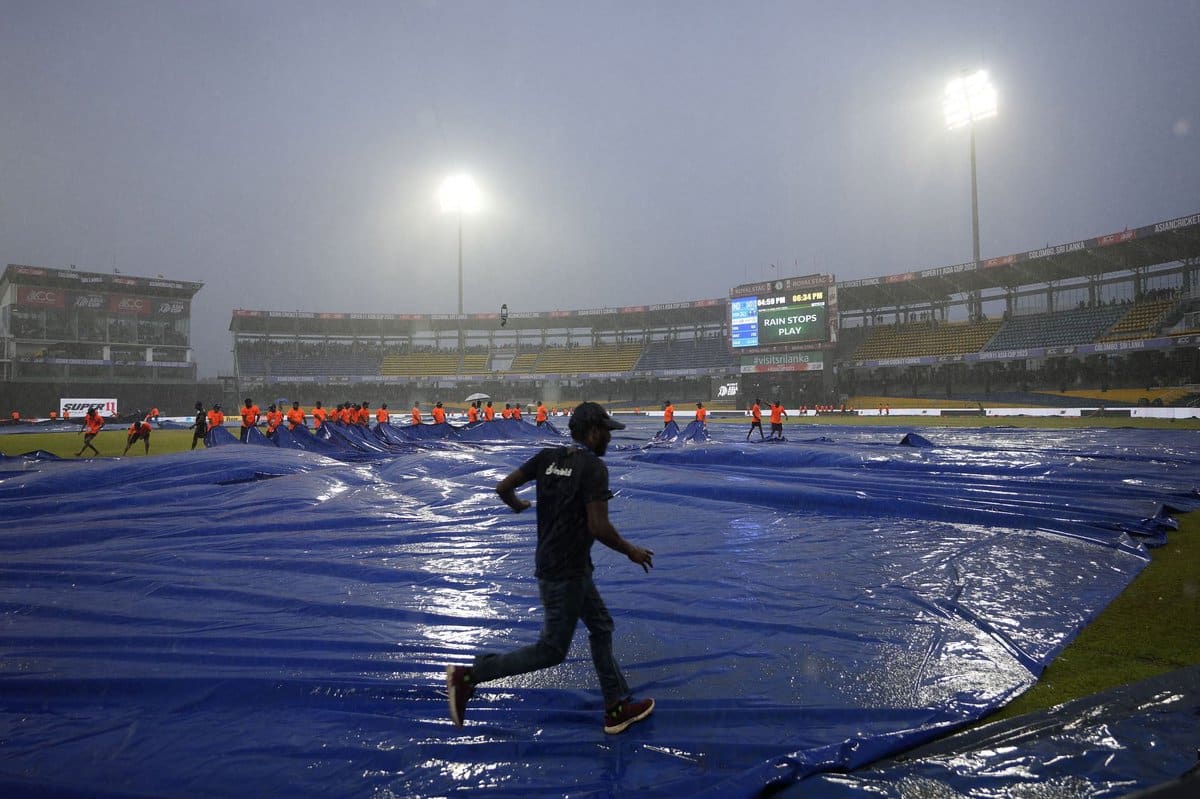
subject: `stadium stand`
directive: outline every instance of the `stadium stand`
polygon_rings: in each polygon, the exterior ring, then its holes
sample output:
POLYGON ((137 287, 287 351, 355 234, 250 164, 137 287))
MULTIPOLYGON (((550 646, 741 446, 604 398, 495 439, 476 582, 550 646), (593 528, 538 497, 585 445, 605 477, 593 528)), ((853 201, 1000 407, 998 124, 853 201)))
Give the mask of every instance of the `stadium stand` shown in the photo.
POLYGON ((519 354, 514 357, 510 366, 508 372, 520 374, 527 374, 533 371, 538 359, 540 352, 524 352, 519 354))
POLYGON ((649 343, 644 349, 633 368, 637 371, 644 371, 670 369, 722 367, 733 367, 736 362, 729 352, 727 343, 721 338, 712 336, 694 339, 658 341, 649 343))
POLYGON ((979 351, 1001 328, 1001 321, 989 321, 980 323, 954 323, 922 322, 874 327, 853 356, 853 360, 865 360, 922 356, 962 355, 979 351))
POLYGON ((458 373, 460 358, 458 352, 440 351, 418 351, 404 354, 393 354, 385 355, 378 373, 384 376, 430 376, 453 375, 458 373))
POLYGON ((1157 333, 1163 320, 1175 307, 1177 303, 1172 299, 1136 303, 1100 341, 1116 341, 1150 337, 1157 333))
POLYGON ((612 345, 602 344, 593 346, 550 348, 543 350, 537 359, 534 371, 549 374, 601 372, 628 372, 632 370, 642 351, 641 344, 620 344, 612 345))
POLYGON ((1127 310, 1126 306, 1117 305, 1079 309, 1027 316, 1021 316, 1009 319, 983 349, 987 351, 1015 350, 1036 347, 1076 345, 1094 342, 1117 321, 1127 310))

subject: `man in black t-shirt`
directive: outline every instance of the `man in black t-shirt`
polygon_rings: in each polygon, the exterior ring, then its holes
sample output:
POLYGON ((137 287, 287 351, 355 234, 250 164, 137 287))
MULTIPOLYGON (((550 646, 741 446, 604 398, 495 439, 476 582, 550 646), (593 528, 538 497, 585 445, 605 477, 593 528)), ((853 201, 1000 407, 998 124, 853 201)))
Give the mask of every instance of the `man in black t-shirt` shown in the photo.
POLYGON ((613 622, 592 580, 591 546, 594 539, 621 553, 648 572, 652 565, 653 551, 636 546, 621 537, 609 519, 607 506, 610 495, 607 468, 600 458, 606 451, 613 429, 625 428, 595 403, 585 402, 575 409, 568 424, 576 445, 543 449, 499 483, 496 490, 503 501, 518 514, 532 504, 516 496, 516 489, 531 480, 537 483, 537 520, 536 575, 545 616, 538 643, 503 654, 483 654, 476 657, 471 667, 451 665, 446 668, 451 719, 461 727, 467 703, 478 683, 558 665, 567 656, 577 623, 581 618, 589 631, 592 657, 605 701, 604 732, 614 735, 652 714, 654 699, 634 700, 612 652, 613 622))

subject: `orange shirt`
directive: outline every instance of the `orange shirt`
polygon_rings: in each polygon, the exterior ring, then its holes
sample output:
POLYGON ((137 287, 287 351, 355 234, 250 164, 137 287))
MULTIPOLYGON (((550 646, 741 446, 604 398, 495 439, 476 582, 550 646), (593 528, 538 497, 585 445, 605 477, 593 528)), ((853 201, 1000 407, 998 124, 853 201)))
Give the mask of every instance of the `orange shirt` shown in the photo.
POLYGON ((664 423, 668 423, 673 421, 674 410, 673 405, 668 404, 664 409, 663 415, 664 423))
POLYGON ((370 417, 370 413, 369 408, 361 407, 357 413, 356 423, 360 425, 365 426, 369 425, 370 417))
POLYGON ((105 424, 104 419, 98 414, 85 416, 83 422, 86 433, 93 435, 97 434, 105 424))
POLYGON ((761 422, 761 410, 760 405, 756 403, 751 407, 751 412, 752 420, 756 422, 761 422))
POLYGON ((208 427, 210 430, 224 425, 225 417, 222 411, 216 410, 210 410, 208 413, 208 427))
POLYGON ((278 426, 283 422, 283 414, 277 410, 272 411, 268 411, 266 415, 267 427, 267 432, 270 433, 274 432, 278 426))
POLYGON ((251 405, 247 407, 243 406, 241 410, 242 422, 242 427, 247 428, 258 423, 260 416, 260 408, 256 405, 251 405))
POLYGON ((148 421, 142 420, 144 421, 134 421, 129 428, 128 433, 131 436, 151 432, 152 427, 148 421))
POLYGON ((707 414, 707 410, 702 407, 697 408, 695 415, 695 420, 699 422, 704 423, 706 419, 707 414))
POLYGON ((506 408, 501 411, 501 419, 512 419, 512 412, 511 408, 506 408))
POLYGON ((303 410, 298 408, 293 408, 288 411, 286 415, 289 425, 289 430, 294 430, 298 426, 303 426, 305 423, 305 414, 303 410))
POLYGON ((390 415, 386 409, 381 408, 376 411, 376 419, 379 424, 389 423, 390 415))
POLYGON ((421 413, 418 407, 414 406, 411 413, 411 419, 413 424, 420 424, 422 421, 421 413))
POLYGON ((468 423, 474 423, 478 421, 478 409, 473 405, 471 405, 468 410, 468 423))
POLYGON ((536 417, 536 422, 541 423, 545 422, 548 416, 547 409, 543 406, 539 405, 537 408, 536 417))
POLYGON ((327 409, 314 407, 311 414, 314 419, 314 425, 316 429, 319 429, 325 421, 327 417, 327 409))
POLYGON ((432 415, 435 423, 440 424, 444 423, 446 420, 445 410, 443 408, 435 406, 432 411, 432 415))
POLYGON ((493 421, 495 417, 495 409, 490 405, 484 407, 484 415, 485 421, 493 421))
POLYGON ((511 418, 518 420, 522 418, 520 408, 515 406, 511 409, 511 418))
POLYGON ((782 424, 782 418, 785 413, 783 406, 780 404, 771 406, 770 421, 773 424, 782 424))

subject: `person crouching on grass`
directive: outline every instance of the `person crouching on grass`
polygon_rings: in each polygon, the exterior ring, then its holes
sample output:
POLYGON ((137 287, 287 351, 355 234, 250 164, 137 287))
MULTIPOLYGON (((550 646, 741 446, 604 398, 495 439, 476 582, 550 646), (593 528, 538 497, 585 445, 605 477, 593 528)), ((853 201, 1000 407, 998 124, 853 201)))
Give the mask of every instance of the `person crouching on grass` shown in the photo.
POLYGON ((549 668, 565 660, 579 619, 588 627, 592 658, 605 702, 603 732, 614 735, 649 716, 654 708, 654 699, 634 699, 612 651, 613 622, 593 582, 590 550, 594 539, 625 556, 648 572, 652 565, 653 552, 630 543, 621 536, 608 518, 609 472, 601 459, 611 439, 611 430, 625 428, 595 403, 585 401, 573 411, 569 426, 575 445, 545 448, 497 484, 498 496, 517 514, 532 504, 516 496, 516 488, 536 480, 537 520, 536 571, 545 621, 537 643, 503 654, 477 654, 472 666, 448 665, 446 670, 451 720, 459 727, 463 724, 466 706, 478 683, 549 668))
POLYGON ((128 430, 127 443, 122 455, 126 455, 131 447, 140 439, 144 442, 145 450, 145 454, 149 455, 150 442, 150 438, 152 427, 149 420, 152 417, 148 416, 140 421, 134 421, 128 430))

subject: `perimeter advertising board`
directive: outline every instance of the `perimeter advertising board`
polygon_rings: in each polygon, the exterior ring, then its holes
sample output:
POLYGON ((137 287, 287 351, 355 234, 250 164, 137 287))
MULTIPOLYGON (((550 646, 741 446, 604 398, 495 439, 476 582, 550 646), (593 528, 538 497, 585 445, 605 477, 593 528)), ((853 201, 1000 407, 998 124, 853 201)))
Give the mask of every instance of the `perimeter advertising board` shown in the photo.
POLYGON ((744 374, 770 372, 815 371, 823 371, 823 352, 819 351, 809 352, 790 352, 770 354, 758 354, 743 356, 740 363, 740 372, 744 374))
POLYGON ((60 398, 59 415, 64 418, 68 416, 73 419, 79 419, 86 414, 90 407, 96 407, 100 415, 105 417, 118 415, 118 402, 116 398, 60 398))

